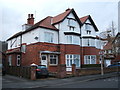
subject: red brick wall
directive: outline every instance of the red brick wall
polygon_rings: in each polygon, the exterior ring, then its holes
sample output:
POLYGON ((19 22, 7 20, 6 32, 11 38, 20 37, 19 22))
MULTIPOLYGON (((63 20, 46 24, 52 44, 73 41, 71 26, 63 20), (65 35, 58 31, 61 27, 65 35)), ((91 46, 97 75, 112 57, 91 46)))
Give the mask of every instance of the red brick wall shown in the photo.
POLYGON ((26 49, 26 53, 24 54, 22 54, 22 59, 23 57, 22 62, 23 62, 22 65, 24 66, 29 65, 33 63, 37 64, 38 66, 40 63, 40 51, 54 51, 59 52, 59 45, 55 44, 45 43, 37 43, 33 44, 27 45, 26 49))
MULTIPOLYGON (((38 65, 40 65, 40 51, 48 51, 57 52, 61 52, 61 54, 59 56, 58 63, 61 64, 65 64, 65 54, 76 54, 80 55, 81 59, 81 63, 84 64, 84 55, 98 55, 99 49, 97 49, 94 47, 84 47, 82 48, 78 45, 72 45, 68 44, 70 45, 62 44, 58 44, 44 43, 40 42, 38 43, 30 44, 26 46, 26 53, 22 53, 22 66, 28 66, 33 63, 34 63, 38 65)), ((49 70, 53 72, 54 70, 55 72, 57 68, 55 67, 57 66, 49 66, 49 70)), ((12 65, 16 65, 16 57, 17 59, 16 55, 12 54, 14 55, 12 56, 14 60, 13 61, 12 63, 14 64, 12 65)), ((97 62, 98 64, 98 61, 97 62)))
POLYGON ((97 61, 96 59, 97 62, 95 63, 99 64, 99 58, 98 57, 100 49, 98 49, 94 47, 83 47, 82 50, 82 64, 84 64, 84 55, 96 55, 96 56, 97 61))

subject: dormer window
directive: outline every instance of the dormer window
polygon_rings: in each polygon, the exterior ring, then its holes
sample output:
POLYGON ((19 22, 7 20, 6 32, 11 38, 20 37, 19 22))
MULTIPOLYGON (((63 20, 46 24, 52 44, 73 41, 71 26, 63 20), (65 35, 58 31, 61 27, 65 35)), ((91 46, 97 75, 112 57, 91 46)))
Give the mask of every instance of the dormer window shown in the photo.
POLYGON ((67 17, 68 21, 69 30, 74 31, 75 25, 75 21, 77 21, 73 18, 68 18, 67 17))
POLYGON ((85 30, 91 30, 91 25, 87 23, 85 25, 85 30))

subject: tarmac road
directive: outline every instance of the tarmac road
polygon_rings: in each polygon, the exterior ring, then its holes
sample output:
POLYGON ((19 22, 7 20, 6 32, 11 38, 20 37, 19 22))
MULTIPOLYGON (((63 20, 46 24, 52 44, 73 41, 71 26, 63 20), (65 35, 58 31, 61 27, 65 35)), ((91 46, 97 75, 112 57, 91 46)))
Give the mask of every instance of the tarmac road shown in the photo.
MULTIPOLYGON (((104 74, 103 77, 101 74, 95 75, 81 76, 77 77, 73 77, 61 79, 53 78, 39 79, 34 81, 30 80, 17 77, 8 75, 4 76, 3 75, 2 81, 3 85, 2 85, 4 89, 3 90, 6 88, 21 88, 19 89, 23 88, 27 88, 31 89, 32 88, 37 88, 35 89, 40 88, 61 88, 63 87, 66 88, 64 87, 69 88, 79 88, 80 84, 81 86, 81 88, 85 86, 82 84, 86 84, 86 87, 92 86, 93 85, 94 87, 94 84, 98 83, 98 85, 102 85, 98 82, 105 83, 107 83, 109 86, 109 83, 113 85, 112 87, 110 85, 111 88, 114 87, 118 88, 116 87, 118 86, 114 86, 119 84, 118 83, 117 78, 118 74, 116 73, 106 73, 108 74, 104 74), (104 81, 103 80, 103 79, 110 78, 112 77, 116 77, 114 78, 110 79, 114 81, 110 82, 106 81, 108 80, 104 81), (97 82, 94 82, 95 81, 97 82), (92 83, 89 83, 90 82, 92 83)), ((104 86, 106 87, 110 88, 108 86, 104 86)), ((98 87, 101 87, 99 86, 95 85, 98 87)), ((11 89, 7 89, 9 90, 11 89)))

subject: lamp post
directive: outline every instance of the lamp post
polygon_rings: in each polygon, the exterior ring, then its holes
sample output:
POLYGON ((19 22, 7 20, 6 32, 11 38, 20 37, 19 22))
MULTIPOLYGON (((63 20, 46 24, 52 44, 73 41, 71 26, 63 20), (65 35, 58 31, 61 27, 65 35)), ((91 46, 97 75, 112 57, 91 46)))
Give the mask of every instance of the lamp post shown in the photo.
POLYGON ((104 51, 101 51, 99 52, 101 64, 101 75, 104 75, 103 64, 104 55, 104 51))

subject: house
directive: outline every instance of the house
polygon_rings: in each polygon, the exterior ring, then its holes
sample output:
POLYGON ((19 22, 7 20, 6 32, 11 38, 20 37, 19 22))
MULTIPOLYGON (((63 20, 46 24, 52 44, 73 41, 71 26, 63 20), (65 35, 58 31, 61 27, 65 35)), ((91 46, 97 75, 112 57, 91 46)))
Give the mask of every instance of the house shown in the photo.
POLYGON ((0 50, 0 66, 3 66, 1 65, 5 66, 6 56, 5 51, 6 53, 7 47, 7 42, 3 41, 0 41, 0 47, 1 45, 0 50))
POLYGON ((103 47, 104 53, 104 66, 106 67, 112 64, 113 60, 115 59, 112 46, 113 37, 109 37, 112 39, 108 40, 107 44, 103 47))
POLYGON ((56 72, 58 64, 66 64, 66 71, 70 71, 72 70, 71 66, 72 64, 76 64, 76 68, 80 68, 82 63, 83 64, 98 64, 99 62, 98 54, 101 49, 102 49, 101 44, 102 40, 96 36, 96 32, 98 32, 98 29, 90 15, 80 18, 79 18, 74 9, 68 9, 64 12, 54 17, 50 16, 49 16, 38 22, 34 24, 34 19, 33 14, 28 14, 27 24, 23 24, 23 31, 19 32, 11 37, 7 40, 8 44, 7 56, 8 60, 9 66, 28 66, 33 63, 37 64, 38 65, 45 65, 47 66, 49 71, 54 72, 56 72))
POLYGON ((120 33, 119 31, 112 43, 112 48, 115 58, 113 61, 113 63, 120 62, 120 33))

